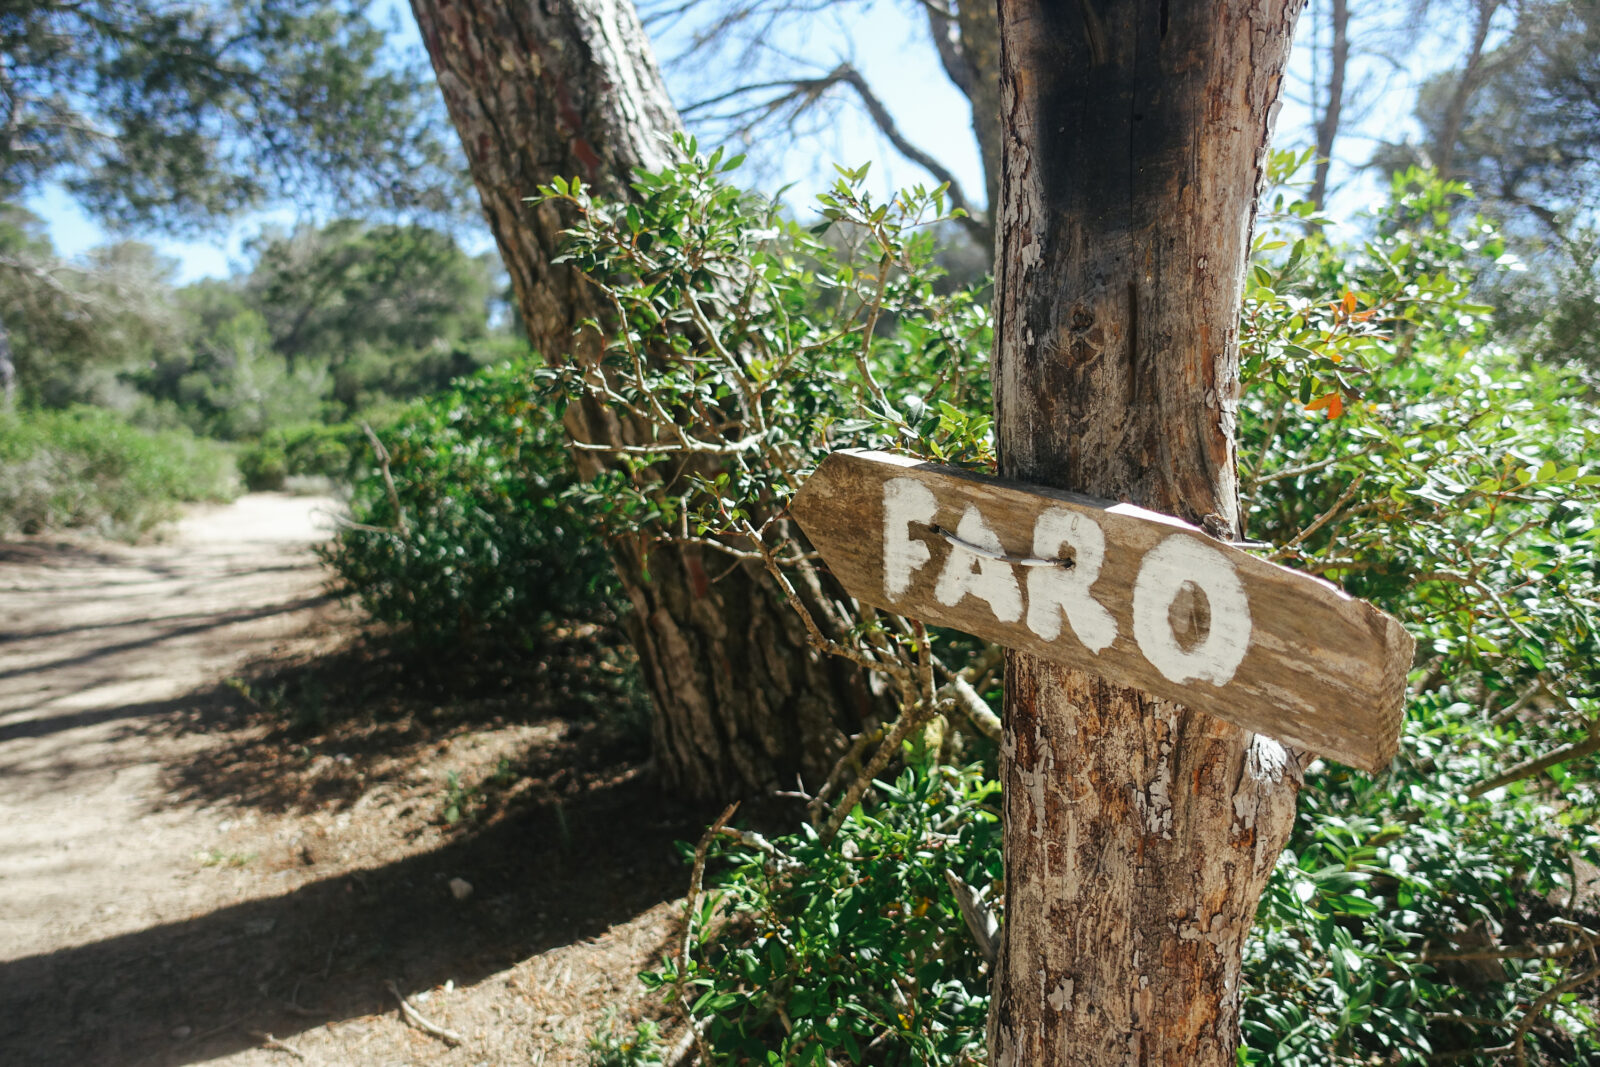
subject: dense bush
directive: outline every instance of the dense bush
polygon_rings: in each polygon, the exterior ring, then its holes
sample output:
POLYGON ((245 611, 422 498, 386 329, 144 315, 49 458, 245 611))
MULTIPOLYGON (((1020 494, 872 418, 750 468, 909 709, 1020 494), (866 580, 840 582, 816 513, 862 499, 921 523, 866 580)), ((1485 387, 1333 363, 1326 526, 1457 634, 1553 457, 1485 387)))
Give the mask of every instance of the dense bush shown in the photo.
MULTIPOLYGON (((1245 1009, 1251 1062, 1286 1064, 1424 1062, 1439 1053, 1461 1062, 1577 1062, 1600 1056, 1595 1010, 1600 922, 1577 901, 1575 864, 1600 862, 1594 753, 1600 746, 1600 641, 1597 636, 1600 476, 1589 466, 1600 453, 1600 409, 1580 372, 1525 359, 1499 342, 1492 309, 1473 303, 1481 272, 1497 270, 1500 242, 1486 221, 1460 219, 1464 189, 1412 172, 1398 176, 1368 240, 1355 249, 1269 231, 1259 243, 1244 312, 1246 403, 1240 431, 1251 535, 1279 545, 1275 558, 1334 580, 1400 616, 1419 641, 1401 753, 1387 774, 1374 778, 1316 763, 1308 776, 1293 837, 1264 899, 1247 966, 1252 980, 1245 1009)), ((1306 206, 1280 200, 1288 230, 1311 217, 1306 206)))
POLYGON ((149 432, 132 427, 107 410, 81 407, 64 410, 0 411, 0 536, 68 528, 87 528, 106 536, 132 539, 175 514, 180 502, 227 499, 232 493, 233 473, 227 454, 219 447, 180 431, 149 432))
MULTIPOLYGON (((1577 896, 1576 864, 1600 861, 1594 755, 1600 747, 1596 472, 1600 425, 1592 387, 1575 373, 1532 364, 1497 343, 1492 310, 1472 303, 1476 280, 1501 254, 1491 228, 1452 209, 1463 190, 1405 174, 1360 246, 1332 245, 1309 207, 1285 196, 1266 215, 1243 311, 1242 481, 1252 537, 1272 542, 1271 558, 1324 576, 1400 615, 1420 644, 1400 758, 1376 778, 1313 763, 1293 837, 1263 900, 1246 964, 1244 1061, 1274 1063, 1577 1062, 1600 1055, 1595 1015, 1600 924, 1577 896)), ((983 390, 940 392, 983 361, 977 333, 958 324, 981 309, 933 300, 912 230, 927 194, 872 205, 853 171, 822 203, 856 238, 829 247, 725 184, 718 161, 686 147, 679 165, 640 181, 641 203, 621 209, 560 185, 549 194, 578 210, 571 255, 607 289, 627 327, 600 366, 580 368, 558 384, 655 426, 660 444, 620 454, 607 478, 608 520, 636 536, 694 541, 764 565, 781 586, 809 563, 780 520, 794 483, 827 448, 866 443, 981 465, 988 457, 983 390), (724 472, 686 486, 662 479, 662 459, 685 453, 726 457, 724 472)), ((747 839, 709 870, 720 905, 696 910, 696 938, 652 980, 691 1017, 717 1063, 928 1062, 978 1054, 985 981, 976 948, 953 921, 954 897, 926 865, 953 868, 982 892, 997 885, 979 828, 989 816, 980 789, 933 798, 943 820, 930 837, 919 778, 860 792, 884 767, 877 757, 841 763, 844 803, 830 781, 812 805, 813 825, 775 843, 747 839), (942 923, 939 975, 923 983, 923 907, 942 923)), ((847 631, 812 635, 820 646, 883 674, 902 694, 902 716, 851 751, 915 749, 905 728, 964 705, 930 678, 967 675, 981 692, 993 679, 966 655, 932 664, 928 640, 906 621, 864 611, 847 631)))
POLYGON ((365 468, 372 467, 372 450, 361 424, 356 421, 333 424, 298 423, 270 430, 242 449, 237 458, 240 473, 249 489, 255 491, 283 489, 288 479, 295 477, 319 477, 338 483, 352 483, 365 468))
POLYGON ((968 884, 989 885, 1000 878, 999 786, 985 777, 981 764, 959 769, 922 758, 876 790, 882 801, 871 811, 858 807, 847 816, 833 842, 824 842, 813 828, 768 842, 747 833, 741 847, 712 851, 734 861, 694 918, 691 955, 668 960, 662 970, 642 975, 647 985, 670 990, 705 1020, 704 1039, 730 1062, 823 1066, 830 1063, 956 1064, 982 1061, 988 992, 983 960, 974 949, 944 872, 951 869, 968 884), (735 918, 721 927, 712 920, 718 909, 735 918))
POLYGON ((355 484, 351 508, 354 521, 324 553, 346 592, 357 596, 375 618, 404 626, 420 641, 451 641, 488 632, 519 644, 530 629, 553 614, 574 617, 603 610, 612 591, 609 561, 586 521, 563 495, 573 484, 559 420, 535 399, 531 364, 505 363, 456 382, 451 389, 412 404, 380 433, 388 464, 374 463, 355 484))

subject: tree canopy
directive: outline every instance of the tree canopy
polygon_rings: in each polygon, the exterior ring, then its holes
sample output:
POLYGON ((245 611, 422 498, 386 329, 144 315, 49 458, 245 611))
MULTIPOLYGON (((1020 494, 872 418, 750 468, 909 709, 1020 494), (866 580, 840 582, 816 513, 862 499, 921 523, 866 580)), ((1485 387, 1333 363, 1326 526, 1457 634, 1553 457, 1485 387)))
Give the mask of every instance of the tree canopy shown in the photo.
POLYGON ((0 15, 0 198, 15 199, 53 181, 62 184, 89 212, 115 227, 194 231, 281 197, 340 204, 345 213, 368 205, 409 213, 448 215, 460 202, 459 158, 430 81, 387 46, 388 34, 369 20, 359 0, 227 0, 208 4, 154 0, 5 0, 0 15))

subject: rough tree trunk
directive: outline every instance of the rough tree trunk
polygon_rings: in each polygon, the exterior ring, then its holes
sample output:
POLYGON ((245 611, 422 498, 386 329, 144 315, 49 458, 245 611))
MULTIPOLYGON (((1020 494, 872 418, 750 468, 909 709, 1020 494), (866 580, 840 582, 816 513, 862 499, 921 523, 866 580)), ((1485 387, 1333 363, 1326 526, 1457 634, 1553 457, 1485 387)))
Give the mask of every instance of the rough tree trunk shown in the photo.
POLYGON ((1325 206, 1334 143, 1340 127, 1346 74, 1349 54, 1349 13, 1348 0, 1332 0, 1330 17, 1332 36, 1329 55, 1328 97, 1322 114, 1316 124, 1316 158, 1313 183, 1310 200, 1319 210, 1325 206))
MULTIPOLYGON (((1237 321, 1255 198, 1300 0, 1226 0, 1200 5, 1151 0, 1001 0, 1002 111, 1007 123, 999 229, 995 404, 1003 475, 1119 499, 1188 519, 1225 538, 1239 533, 1234 437, 1238 398, 1237 321)), ((1001 772, 1005 794, 1006 916, 991 1024, 992 1062, 1001 1067, 1052 1067, 1059 1064, 1233 1064, 1237 1044, 1241 947, 1263 886, 1291 827, 1301 768, 1297 754, 1203 714, 1010 652, 1001 772)))
POLYGON ((932 37, 946 74, 970 102, 973 128, 984 172, 987 215, 992 225, 999 200, 1002 136, 999 88, 1000 53, 997 13, 994 0, 956 0, 952 8, 929 2, 927 9, 932 37))
MULTIPOLYGON (((524 203, 555 176, 578 177, 604 193, 626 193, 632 167, 658 167, 668 159, 663 138, 681 128, 632 4, 624 0, 415 0, 412 6, 533 344, 552 362, 568 358, 578 344, 596 345, 598 337, 573 335, 584 318, 606 319, 595 290, 566 265, 552 265, 564 223, 555 207, 524 203)), ((794 784, 797 773, 813 786, 824 778, 840 745, 841 729, 857 725, 869 699, 863 681, 840 661, 824 659, 806 646, 803 626, 758 570, 699 548, 612 546, 621 580, 634 609, 628 624, 654 704, 654 745, 665 783, 699 798, 727 798, 794 784)), ((617 443, 621 430, 603 412, 569 410, 568 427, 582 441, 617 443)))
POLYGON ((1482 80, 1486 45, 1493 19, 1503 5, 1501 0, 1477 0, 1472 40, 1447 104, 1441 126, 1436 134, 1432 150, 1432 163, 1441 178, 1449 179, 1456 176, 1454 159, 1469 102, 1482 80))

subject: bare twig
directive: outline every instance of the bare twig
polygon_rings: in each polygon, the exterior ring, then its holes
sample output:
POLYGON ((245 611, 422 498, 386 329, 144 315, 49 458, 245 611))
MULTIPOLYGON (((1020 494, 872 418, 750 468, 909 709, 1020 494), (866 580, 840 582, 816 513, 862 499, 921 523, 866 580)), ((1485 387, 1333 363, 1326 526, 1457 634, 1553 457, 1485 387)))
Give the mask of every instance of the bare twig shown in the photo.
POLYGON ((380 473, 385 486, 387 496, 394 511, 396 527, 402 535, 408 533, 408 526, 390 470, 390 456, 369 423, 363 421, 360 426, 370 443, 380 467, 380 473))
POLYGON ((276 1038, 270 1033, 252 1030, 249 1034, 260 1041, 265 1048, 278 1051, 284 1052, 303 1062, 309 1062, 308 1057, 293 1045, 276 1038))
POLYGON ((1343 453, 1315 462, 1295 467, 1282 469, 1250 478, 1247 483, 1253 488, 1273 482, 1319 471, 1343 462, 1357 459, 1376 451, 1385 445, 1383 441, 1371 443, 1354 453, 1343 453))
POLYGON ((678 996, 685 1018, 702 1061, 706 1063, 712 1062, 690 1008, 684 984, 689 970, 698 898, 702 890, 707 855, 711 841, 720 833, 739 807, 737 800, 722 811, 701 837, 696 847, 689 889, 685 902, 685 918, 683 939, 680 946, 678 962, 678 996))
POLYGON ((1587 984, 1600 977, 1600 968, 1594 968, 1567 979, 1549 989, 1536 999, 1518 1023, 1513 1038, 1513 1049, 1518 1067, 1523 1067, 1526 1063, 1525 1040, 1527 1034, 1543 1012, 1563 994, 1587 984))
POLYGON ((819 837, 824 848, 833 841, 847 816, 859 802, 878 775, 886 768, 890 760, 913 730, 929 717, 935 708, 929 703, 920 703, 903 709, 893 728, 877 749, 872 758, 835 807, 819 837))
POLYGON ((993 243, 993 235, 987 225, 973 214, 970 204, 954 174, 932 157, 909 142, 899 130, 885 106, 870 89, 861 74, 848 64, 843 64, 833 72, 839 81, 855 90, 874 123, 895 148, 908 159, 922 167, 939 182, 947 187, 947 194, 952 208, 962 211, 965 216, 959 220, 983 248, 993 243))
POLYGON ((936 699, 936 689, 934 679, 934 667, 935 659, 925 624, 919 619, 910 620, 916 644, 918 679, 920 686, 920 699, 930 701, 936 699))
POLYGON ((878 403, 882 412, 897 421, 903 421, 893 406, 871 370, 869 357, 876 330, 876 325, 881 311, 889 273, 893 264, 887 252, 879 262, 876 290, 868 309, 868 316, 862 332, 861 343, 856 349, 855 356, 857 367, 869 391, 878 403))
POLYGON ((1581 929, 1573 941, 1560 945, 1527 945, 1488 949, 1476 949, 1456 951, 1440 951, 1424 950, 1418 957, 1421 962, 1489 960, 1498 959, 1558 959, 1580 954, 1600 944, 1600 934, 1581 929))
POLYGON ((712 455, 735 455, 745 452, 760 444, 763 434, 755 434, 740 440, 722 443, 711 443, 692 438, 686 442, 676 444, 665 442, 648 445, 636 445, 597 443, 573 441, 571 445, 575 450, 645 456, 684 453, 712 455))
POLYGON ((850 63, 843 63, 819 77, 757 83, 741 86, 686 106, 683 113, 699 112, 737 97, 768 90, 785 90, 762 103, 733 113, 746 116, 757 113, 758 117, 745 123, 748 128, 792 107, 791 115, 797 115, 820 100, 827 91, 836 86, 846 86, 855 92, 872 122, 899 153, 928 172, 939 183, 946 186, 946 195, 951 207, 963 213, 957 220, 983 248, 993 244, 993 235, 989 226, 974 210, 956 176, 938 160, 907 139, 882 101, 873 91, 861 74, 850 63))
POLYGON ((718 829, 720 835, 736 840, 745 846, 775 857, 781 857, 786 856, 759 832, 723 826, 718 829))
POLYGON ((402 1016, 409 1023, 422 1031, 440 1039, 452 1046, 464 1044, 466 1039, 459 1034, 435 1024, 422 1015, 406 998, 393 980, 385 980, 385 986, 398 1002, 402 1016))
POLYGON ((1525 707, 1533 703, 1533 698, 1544 692, 1544 675, 1539 675, 1530 686, 1518 694, 1517 698, 1490 718, 1490 726, 1504 726, 1519 715, 1525 707))
POLYGON ((667 1052, 663 1058, 663 1064, 667 1067, 686 1067, 692 1060, 692 1056, 696 1049, 698 1038, 697 1032, 691 1024, 684 1034, 680 1037, 672 1049, 667 1052))
POLYGON ((1466 1060, 1477 1060, 1483 1057, 1498 1055, 1513 1051, 1513 1046, 1509 1044, 1486 1048, 1476 1048, 1436 1053, 1429 1055, 1428 1060, 1432 1063, 1443 1063, 1458 1062, 1466 1060))
POLYGON ((976 729, 986 737, 998 743, 1002 741, 1003 723, 966 679, 953 671, 948 685, 941 690, 941 694, 948 692, 956 706, 961 709, 976 729))
POLYGON ((981 894, 952 870, 946 868, 944 875, 954 894, 966 925, 980 951, 991 966, 996 962, 998 950, 999 922, 984 901, 981 894))
POLYGON ((1355 477, 1346 489, 1331 507, 1284 545, 1272 553, 1268 558, 1274 560, 1282 557, 1303 543, 1326 524, 1339 515, 1346 505, 1353 497, 1365 480, 1366 474, 1362 473, 1355 477))
POLYGON ((396 530, 390 527, 380 527, 357 522, 336 514, 331 514, 331 519, 333 523, 343 529, 384 534, 394 534, 396 530))
POLYGON ((828 778, 808 804, 813 825, 818 827, 828 798, 850 767, 859 767, 861 756, 869 746, 883 736, 881 725, 864 730, 853 738, 849 747, 836 762, 828 778))
POLYGON ((694 914, 703 885, 704 870, 711 841, 718 836, 740 806, 737 801, 726 807, 707 829, 697 844, 688 894, 685 903, 686 920, 683 940, 679 953, 680 972, 687 972, 694 930, 694 914))
POLYGON ((864 654, 858 649, 830 639, 822 633, 815 619, 784 572, 778 559, 763 539, 760 531, 747 520, 742 520, 742 531, 762 555, 764 565, 779 587, 787 602, 800 618, 807 631, 812 647, 848 660, 865 669, 887 673, 898 679, 903 672, 898 664, 878 660, 864 654))

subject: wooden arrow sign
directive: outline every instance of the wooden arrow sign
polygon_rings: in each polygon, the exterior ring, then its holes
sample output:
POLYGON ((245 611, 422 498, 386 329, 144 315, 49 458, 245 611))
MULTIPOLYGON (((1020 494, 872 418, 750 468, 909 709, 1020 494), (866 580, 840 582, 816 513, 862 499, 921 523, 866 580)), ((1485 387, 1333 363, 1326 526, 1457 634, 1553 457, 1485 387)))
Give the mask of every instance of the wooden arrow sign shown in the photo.
POLYGON ((1070 493, 1014 483, 887 453, 846 451, 830 454, 796 496, 790 509, 847 593, 874 606, 963 631, 1199 709, 1240 726, 1372 772, 1385 766, 1397 750, 1404 691, 1415 642, 1395 619, 1322 580, 1255 558, 1175 518, 1070 493))

